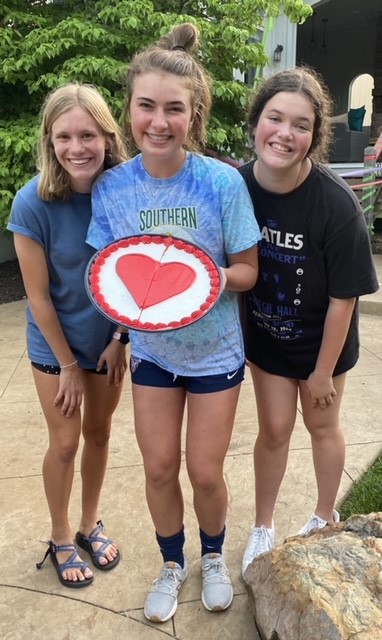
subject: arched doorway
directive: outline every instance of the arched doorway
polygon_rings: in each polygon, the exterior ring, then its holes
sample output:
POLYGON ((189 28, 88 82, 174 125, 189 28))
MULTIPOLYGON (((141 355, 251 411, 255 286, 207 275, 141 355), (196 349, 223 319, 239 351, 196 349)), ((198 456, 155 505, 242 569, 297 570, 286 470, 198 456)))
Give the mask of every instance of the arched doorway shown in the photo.
POLYGON ((366 111, 363 122, 364 126, 371 126, 371 120, 373 107, 372 103, 373 99, 374 79, 368 72, 355 77, 351 83, 349 90, 349 108, 356 109, 362 106, 365 106, 366 111))

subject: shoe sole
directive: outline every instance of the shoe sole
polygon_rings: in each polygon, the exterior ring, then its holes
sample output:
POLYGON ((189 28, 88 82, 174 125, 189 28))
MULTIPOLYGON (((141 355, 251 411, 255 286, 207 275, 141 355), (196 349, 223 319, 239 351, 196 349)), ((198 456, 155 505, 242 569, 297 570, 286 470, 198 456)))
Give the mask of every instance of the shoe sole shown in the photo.
POLYGON ((170 612, 166 617, 162 618, 159 617, 154 615, 150 616, 147 614, 145 610, 144 611, 145 618, 152 622, 157 623, 163 623, 167 621, 172 618, 175 614, 178 606, 178 603, 176 599, 174 605, 170 612))

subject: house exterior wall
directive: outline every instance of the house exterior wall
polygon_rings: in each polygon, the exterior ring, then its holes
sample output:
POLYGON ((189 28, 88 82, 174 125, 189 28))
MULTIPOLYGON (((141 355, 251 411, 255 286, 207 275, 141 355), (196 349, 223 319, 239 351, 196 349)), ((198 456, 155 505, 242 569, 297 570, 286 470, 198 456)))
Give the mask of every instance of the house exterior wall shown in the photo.
MULTIPOLYGON (((372 114, 368 113, 365 123, 371 121, 371 139, 375 139, 378 128, 382 123, 382 5, 380 0, 364 0, 362 6, 356 2, 345 0, 323 0, 310 3, 316 11, 315 24, 311 18, 297 28, 296 64, 309 64, 323 76, 335 104, 334 111, 335 115, 347 112, 350 106, 350 89, 355 78, 367 73, 374 78, 374 86, 372 106, 372 114), (322 49, 323 29, 323 19, 328 18, 326 33, 326 50, 322 49), (312 43, 312 29, 316 34, 312 43)), ((360 97, 359 107, 365 104, 360 97)))

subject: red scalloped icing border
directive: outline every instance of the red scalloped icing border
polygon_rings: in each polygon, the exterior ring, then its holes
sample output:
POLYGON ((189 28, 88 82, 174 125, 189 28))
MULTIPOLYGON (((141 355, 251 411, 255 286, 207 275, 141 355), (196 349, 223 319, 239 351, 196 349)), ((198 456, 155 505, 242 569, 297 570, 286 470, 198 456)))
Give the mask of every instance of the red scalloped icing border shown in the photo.
POLYGON ((169 237, 150 235, 144 235, 124 238, 109 245, 97 253, 91 265, 89 272, 89 285, 91 293, 97 305, 106 315, 119 324, 138 330, 149 331, 155 331, 177 329, 196 321, 206 314, 215 302, 220 292, 221 283, 219 271, 211 258, 200 249, 180 239, 169 237), (121 248, 145 244, 154 244, 171 245, 178 249, 194 255, 204 266, 210 278, 210 290, 204 303, 190 315, 169 323, 157 323, 145 322, 122 315, 108 304, 100 290, 99 281, 99 275, 102 267, 108 257, 121 248))

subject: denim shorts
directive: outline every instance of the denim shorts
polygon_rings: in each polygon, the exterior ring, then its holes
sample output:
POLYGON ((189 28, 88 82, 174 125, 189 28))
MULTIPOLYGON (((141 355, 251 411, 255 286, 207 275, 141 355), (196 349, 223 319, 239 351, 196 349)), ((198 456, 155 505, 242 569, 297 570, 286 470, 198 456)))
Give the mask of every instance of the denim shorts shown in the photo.
POLYGON ((243 381, 245 367, 244 362, 238 369, 223 374, 200 376, 179 376, 168 371, 149 361, 132 357, 130 359, 130 364, 131 378, 133 383, 138 385, 162 388, 177 388, 182 387, 194 394, 212 393, 229 389, 234 387, 243 381))

